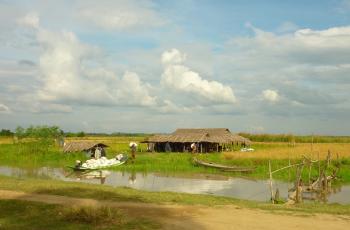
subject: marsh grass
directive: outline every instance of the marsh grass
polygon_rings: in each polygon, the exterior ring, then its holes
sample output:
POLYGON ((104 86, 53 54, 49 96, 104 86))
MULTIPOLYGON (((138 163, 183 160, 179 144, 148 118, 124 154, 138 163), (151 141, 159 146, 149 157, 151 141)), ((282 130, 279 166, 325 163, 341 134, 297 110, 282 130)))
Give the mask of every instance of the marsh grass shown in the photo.
POLYGON ((241 158, 245 159, 250 158, 256 158, 279 159, 300 159, 304 155, 313 159, 318 159, 318 155, 322 159, 326 158, 328 151, 330 151, 334 160, 337 156, 337 155, 341 158, 350 158, 350 143, 318 143, 314 144, 306 143, 298 143, 294 145, 291 145, 287 143, 254 143, 252 147, 256 150, 252 152, 242 152, 238 151, 234 152, 225 152, 224 154, 226 158, 241 158))
POLYGON ((71 165, 78 159, 86 160, 86 155, 82 153, 78 153, 66 154, 61 151, 58 147, 54 146, 46 146, 39 142, 25 142, 27 143, 7 144, 0 144, 0 165, 4 165, 22 167, 28 168, 37 167, 47 166, 52 167, 64 167, 68 165, 71 165))
POLYGON ((243 133, 239 133, 239 135, 243 136, 255 142, 286 142, 307 143, 350 143, 350 136, 335 136, 313 135, 307 135, 301 136, 290 134, 259 134, 243 133))

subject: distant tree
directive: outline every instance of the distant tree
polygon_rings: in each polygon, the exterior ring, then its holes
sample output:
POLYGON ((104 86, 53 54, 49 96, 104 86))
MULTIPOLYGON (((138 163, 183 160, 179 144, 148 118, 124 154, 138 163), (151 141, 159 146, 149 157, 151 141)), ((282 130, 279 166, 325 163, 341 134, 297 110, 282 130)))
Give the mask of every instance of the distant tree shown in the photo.
POLYGON ((80 132, 79 132, 75 135, 78 137, 85 137, 86 136, 84 132, 82 131, 80 132))
POLYGON ((26 131, 23 127, 19 126, 15 129, 15 136, 19 141, 23 138, 25 137, 26 133, 26 131))
POLYGON ((34 138, 35 140, 39 140, 42 142, 51 143, 53 139, 55 139, 59 138, 63 136, 63 131, 57 126, 31 126, 26 129, 20 126, 18 126, 15 131, 15 135, 18 139, 19 141, 24 138, 26 137, 30 138, 34 138))
POLYGON ((0 136, 12 136, 15 134, 10 130, 6 129, 2 129, 0 132, 0 136))

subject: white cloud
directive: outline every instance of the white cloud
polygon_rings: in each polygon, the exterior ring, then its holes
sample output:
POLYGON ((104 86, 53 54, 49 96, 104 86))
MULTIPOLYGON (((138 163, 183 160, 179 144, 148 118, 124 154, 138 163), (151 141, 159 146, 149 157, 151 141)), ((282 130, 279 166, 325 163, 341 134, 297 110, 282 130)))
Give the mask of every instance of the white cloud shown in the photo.
POLYGON ((280 97, 277 91, 276 90, 272 90, 268 89, 262 92, 263 99, 268 101, 274 103, 278 101, 279 101, 280 97))
POLYGON ((108 0, 100 4, 100 2, 92 1, 81 1, 79 8, 79 12, 77 16, 82 20, 104 29, 112 30, 116 29, 119 30, 133 28, 138 28, 160 26, 165 23, 165 19, 160 16, 153 8, 153 3, 147 0, 140 1, 130 0, 122 0, 114 1, 108 0))
POLYGON ((186 54, 182 53, 176 49, 171 49, 171 50, 163 52, 161 58, 162 64, 166 65, 177 64, 182 64, 186 59, 186 54))
POLYGON ((9 107, 3 104, 0 104, 0 114, 3 113, 7 113, 5 114, 10 113, 11 113, 11 111, 9 107))
POLYGON ((292 22, 291 22, 288 21, 283 23, 277 28, 277 32, 283 33, 292 32, 296 31, 298 28, 298 26, 292 22))
POLYGON ((82 105, 120 105, 143 106, 154 106, 156 101, 155 97, 150 96, 149 91, 150 86, 142 82, 136 73, 127 72, 120 78, 113 72, 107 69, 98 67, 91 68, 89 64, 98 53, 97 49, 88 45, 81 43, 74 33, 65 31, 56 33, 44 29, 39 27, 37 31, 37 39, 42 48, 42 52, 40 56, 39 67, 41 73, 40 78, 42 85, 38 92, 39 97, 42 101, 57 103, 70 103, 82 105))
POLYGON ((169 51, 165 51, 162 55, 162 62, 164 66, 164 70, 161 81, 162 85, 180 92, 185 92, 210 101, 210 102, 223 103, 223 104, 236 102, 236 98, 231 87, 223 85, 223 84, 216 81, 209 81, 202 78, 198 73, 191 70, 186 66, 182 64, 185 60, 186 55, 182 53, 175 49, 169 51))
MULTIPOLYGON (((249 37, 241 37, 232 39, 225 47, 223 54, 217 62, 221 64, 217 67, 221 73, 231 73, 227 76, 236 76, 234 81, 238 81, 235 85, 242 85, 242 91, 235 91, 241 98, 253 99, 246 103, 258 103, 251 97, 253 94, 260 95, 263 90, 268 89, 278 89, 277 95, 283 92, 283 98, 280 96, 275 97, 273 92, 260 96, 269 101, 278 101, 283 99, 286 104, 295 104, 296 101, 301 104, 310 105, 323 105, 332 110, 334 105, 342 101, 347 100, 349 93, 345 90, 338 90, 350 84, 350 79, 348 78, 350 54, 350 26, 334 27, 323 30, 299 29, 293 33, 279 34, 261 30, 250 25, 256 34, 249 37)), ((290 110, 290 108, 280 106, 280 110, 290 110)), ((266 110, 271 109, 271 107, 262 107, 261 110, 266 110)), ((316 108, 307 111, 317 113, 316 108)), ((294 106, 295 110, 301 106, 294 106)))
POLYGON ((155 109, 158 109, 156 110, 162 113, 188 113, 197 110, 197 111, 202 109, 202 107, 197 105, 198 106, 194 106, 190 107, 178 105, 171 101, 166 99, 162 101, 164 102, 159 103, 159 106, 155 109))
POLYGON ((37 13, 32 12, 27 14, 23 17, 19 19, 18 18, 18 23, 25 26, 31 27, 37 29, 39 28, 39 15, 38 17, 37 13))

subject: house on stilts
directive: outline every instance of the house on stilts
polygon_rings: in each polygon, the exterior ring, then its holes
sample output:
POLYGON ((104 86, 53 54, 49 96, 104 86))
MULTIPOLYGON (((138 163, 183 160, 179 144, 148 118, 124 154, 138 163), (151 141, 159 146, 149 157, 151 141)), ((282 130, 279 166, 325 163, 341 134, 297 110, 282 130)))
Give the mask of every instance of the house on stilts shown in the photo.
POLYGON ((248 139, 243 137, 236 134, 232 134, 229 129, 225 128, 200 128, 195 129, 178 129, 174 132, 170 134, 166 135, 155 135, 150 137, 143 142, 148 144, 148 151, 165 152, 191 152, 192 150, 191 145, 196 144, 196 152, 204 153, 211 152, 231 151, 238 147, 242 147, 249 146, 252 142, 248 139))

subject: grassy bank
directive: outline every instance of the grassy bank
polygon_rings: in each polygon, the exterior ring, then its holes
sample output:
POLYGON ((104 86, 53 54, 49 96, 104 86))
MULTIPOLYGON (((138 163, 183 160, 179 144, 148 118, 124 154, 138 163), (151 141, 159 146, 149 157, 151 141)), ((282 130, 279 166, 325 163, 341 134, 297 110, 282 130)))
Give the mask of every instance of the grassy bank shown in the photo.
POLYGON ((90 198, 99 200, 124 201, 150 203, 158 203, 194 205, 204 205, 208 206, 219 205, 233 205, 244 208, 255 208, 273 211, 287 211, 307 213, 324 213, 335 214, 350 215, 350 205, 326 204, 317 203, 309 204, 302 204, 291 206, 281 205, 272 205, 267 203, 247 201, 230 198, 205 195, 198 195, 167 192, 149 192, 126 188, 115 188, 107 186, 102 186, 90 184, 84 184, 52 180, 34 179, 29 179, 23 180, 10 177, 0 176, 0 189, 23 191, 30 193, 58 195, 83 198, 90 198))
MULTIPOLYGON (((313 145, 312 150, 308 144, 299 144, 293 147, 282 143, 266 143, 264 144, 255 144, 256 151, 252 152, 230 152, 206 154, 198 154, 194 155, 187 153, 158 153, 138 152, 134 163, 129 162, 112 170, 135 172, 157 172, 169 174, 195 174, 199 173, 216 174, 220 174, 230 176, 245 176, 255 178, 266 179, 268 175, 268 162, 271 160, 273 170, 288 165, 290 158, 292 164, 300 162, 303 155, 316 159, 325 159, 326 155, 329 149, 333 154, 333 162, 336 162, 336 155, 339 155, 339 161, 342 165, 341 169, 339 173, 340 181, 346 183, 350 182, 350 153, 349 155, 350 144, 321 144, 313 145), (220 171, 220 170, 193 165, 192 160, 194 156, 205 161, 220 163, 226 165, 234 165, 252 167, 257 167, 253 173, 229 173, 220 171)), ((65 154, 59 148, 52 146, 44 146, 37 142, 28 142, 19 144, 0 144, 0 165, 7 165, 15 167, 35 168, 40 167, 64 167, 74 164, 75 160, 79 159, 84 161, 88 158, 82 153, 65 154)), ((129 139, 119 139, 120 143, 108 144, 111 146, 107 151, 107 157, 113 157, 118 153, 123 152, 127 153, 129 139)), ((295 179, 289 176, 289 172, 286 170, 274 175, 274 179, 289 180, 295 179)), ((311 176, 317 176, 318 172, 317 168, 313 168, 311 176)), ((304 178, 308 176, 307 170, 304 170, 304 178)), ((291 175, 295 174, 293 170, 291 175)))
POLYGON ((46 204, 35 202, 12 200, 0 200, 0 229, 5 229, 12 230, 19 229, 25 230, 40 229, 75 229, 82 229, 86 230, 91 229, 145 229, 159 229, 160 225, 153 221, 142 218, 130 218, 119 209, 107 207, 94 208, 90 207, 65 207, 58 205, 46 204))

